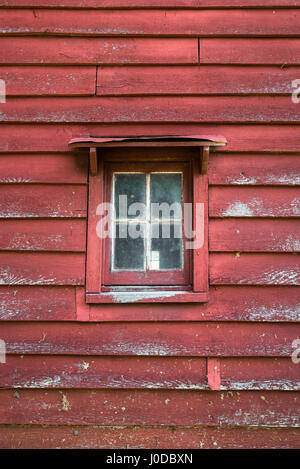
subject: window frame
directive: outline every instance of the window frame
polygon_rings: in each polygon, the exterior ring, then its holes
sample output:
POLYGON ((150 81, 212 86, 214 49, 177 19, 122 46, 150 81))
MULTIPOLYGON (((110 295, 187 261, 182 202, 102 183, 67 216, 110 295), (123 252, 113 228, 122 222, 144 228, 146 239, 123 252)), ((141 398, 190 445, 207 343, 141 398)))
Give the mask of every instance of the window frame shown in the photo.
MULTIPOLYGON (((113 271, 110 270, 111 253, 111 243, 108 237, 104 241, 103 265, 104 264, 103 278, 105 286, 130 285, 136 286, 140 285, 149 286, 167 286, 180 285, 180 287, 191 285, 191 252, 183 247, 183 269, 175 270, 149 271, 129 271, 131 270, 113 271), (165 277, 168 276, 169 282, 165 277)), ((113 174, 127 172, 151 173, 168 172, 180 172, 183 176, 183 183, 182 202, 192 202, 191 183, 191 169, 190 161, 186 160, 181 162, 175 161, 161 162, 155 161, 151 161, 143 159, 138 162, 116 162, 104 161, 104 179, 105 183, 104 192, 104 199, 111 202, 112 187, 113 181, 113 174)), ((183 231, 183 244, 186 239, 183 231)), ((109 288, 104 287, 103 291, 109 291, 109 288)))
MULTIPOLYGON (((199 148, 185 144, 183 149, 180 145, 169 145, 165 141, 164 147, 171 146, 171 153, 167 148, 159 149, 159 154, 164 153, 168 161, 174 161, 183 160, 191 162, 193 217, 193 230, 199 230, 196 225, 198 221, 194 210, 195 204, 201 203, 204 208, 203 218, 204 224, 204 241, 201 247, 191 250, 191 272, 192 278, 191 287, 188 289, 183 286, 177 287, 169 285, 153 288, 149 284, 137 289, 136 286, 116 289, 108 292, 103 281, 104 242, 96 234, 96 227, 100 217, 96 213, 98 205, 105 201, 105 166, 106 160, 124 162, 124 155, 126 151, 127 145, 119 145, 124 147, 119 158, 108 148, 98 150, 93 147, 93 159, 90 158, 90 163, 95 169, 89 175, 88 223, 87 240, 86 285, 86 293, 85 298, 87 303, 144 303, 177 302, 207 302, 209 298, 208 255, 208 183, 206 171, 207 165, 204 148, 209 151, 209 147, 203 147, 199 157, 199 148), (183 154, 194 156, 183 157, 183 154), (174 157, 170 156, 174 152, 174 157)), ((145 156, 141 157, 140 161, 156 163, 154 162, 162 156, 155 156, 157 152, 156 145, 149 145, 148 141, 142 145, 145 156)))

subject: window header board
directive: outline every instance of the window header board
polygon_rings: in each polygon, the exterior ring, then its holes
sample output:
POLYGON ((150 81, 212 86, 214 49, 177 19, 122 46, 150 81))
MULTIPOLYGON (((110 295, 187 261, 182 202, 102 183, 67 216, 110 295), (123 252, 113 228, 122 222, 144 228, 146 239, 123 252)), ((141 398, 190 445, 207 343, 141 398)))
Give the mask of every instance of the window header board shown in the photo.
POLYGON ((87 148, 93 146, 147 146, 149 145, 166 146, 219 146, 226 145, 227 141, 225 137, 221 135, 216 135, 201 134, 197 135, 180 135, 140 136, 104 137, 98 137, 94 136, 73 138, 69 141, 69 146, 77 148, 87 148))

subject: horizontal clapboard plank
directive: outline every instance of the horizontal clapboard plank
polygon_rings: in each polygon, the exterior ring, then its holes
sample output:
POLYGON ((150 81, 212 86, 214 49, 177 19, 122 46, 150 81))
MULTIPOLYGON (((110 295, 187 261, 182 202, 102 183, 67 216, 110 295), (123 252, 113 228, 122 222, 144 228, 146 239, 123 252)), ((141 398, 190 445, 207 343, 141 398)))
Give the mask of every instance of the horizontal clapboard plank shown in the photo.
POLYGON ((184 95, 191 94, 275 94, 291 94, 291 83, 300 73, 299 67, 291 67, 284 69, 277 67, 258 67, 260 68, 233 66, 211 66, 201 65, 200 67, 186 66, 147 66, 99 67, 97 75, 97 95, 103 95, 176 94, 184 95))
POLYGON ((95 91, 95 87, 96 67, 72 66, 65 67, 45 66, 30 66, 25 67, 19 66, 0 66, 0 73, 1 79, 5 80, 6 88, 6 96, 23 95, 21 96, 32 95, 94 95, 95 91))
MULTIPOLYGON (((288 322, 299 321, 300 310, 299 289, 295 287, 287 287, 227 286, 210 287, 210 298, 208 303, 190 304, 157 304, 91 305, 89 309, 89 317, 91 321, 191 321, 277 321, 288 322)), ((76 311, 83 308, 87 309, 84 298, 85 291, 83 287, 78 287, 77 296, 77 303, 75 303, 75 289, 71 287, 33 286, 12 285, 12 286, 0 286, 0 319, 14 321, 67 321, 76 319, 76 311)))
POLYGON ((300 252, 300 243, 299 220, 285 219, 272 220, 258 219, 254 220, 240 219, 212 219, 209 223, 209 247, 210 251, 261 251, 265 252, 269 251, 278 252, 300 252))
POLYGON ((249 5, 249 1, 245 0, 158 0, 90 0, 65 0, 61 1, 55 0, 0 0, 0 7, 45 8, 45 7, 64 8, 70 7, 75 8, 119 9, 152 8, 161 8, 165 9, 176 8, 206 8, 210 7, 225 8, 248 8, 263 7, 267 8, 276 7, 298 7, 298 0, 251 0, 251 5, 249 5))
POLYGON ((78 218, 86 216, 86 204, 87 190, 86 186, 58 185, 40 185, 18 184, 0 184, 0 218, 21 218, 44 217, 73 217, 78 218))
POLYGON ((84 285, 84 254, 76 253, 38 253, 16 252, 0 252, 1 263, 0 272, 0 284, 5 285, 84 285))
MULTIPOLYGON (((300 240, 297 232, 299 225, 298 220, 254 220, 246 220, 227 219, 222 220, 212 219, 209 224, 210 238, 210 251, 263 251, 286 252, 295 252, 300 250, 300 240)), ((0 250, 73 251, 85 251, 86 220, 43 220, 43 223, 39 220, 0 220, 0 250)))
POLYGON ((289 187, 246 187, 214 186, 209 189, 209 208, 211 217, 299 217, 300 213, 300 189, 289 187))
POLYGON ((90 135, 107 136, 116 136, 169 135, 202 134, 224 135, 228 141, 227 145, 217 150, 225 153, 233 151, 239 152, 243 151, 260 152, 299 152, 300 144, 300 134, 298 125, 247 125, 247 129, 241 125, 199 124, 174 123, 170 124, 105 124, 63 125, 54 123, 50 125, 26 124, 1 124, 0 129, 0 152, 14 151, 24 153, 24 151, 32 152, 69 151, 68 142, 75 137, 86 137, 90 135))
MULTIPOLYGON (((86 216, 86 188, 82 186, 33 185, 25 184, 1 184, 0 189, 1 199, 0 212, 1 218, 17 218, 50 217, 58 218, 63 217, 71 217, 80 218, 86 216)), ((258 189, 253 187, 245 187, 241 188, 225 186, 212 186, 210 190, 210 217, 299 217, 299 199, 298 192, 295 188, 281 187, 274 188, 262 187, 258 189)))
POLYGON ((270 39, 231 39, 227 38, 219 39, 206 39, 204 38, 200 40, 200 63, 225 64, 277 64, 283 67, 291 64, 298 65, 300 58, 300 39, 278 39, 274 38, 270 39))
POLYGON ((132 36, 151 36, 155 35, 164 36, 239 36, 292 36, 299 35, 300 25, 300 11, 296 9, 262 10, 253 9, 238 11, 240 10, 201 10, 163 11, 155 9, 148 11, 138 10, 122 11, 112 10, 108 11, 86 10, 52 10, 42 9, 34 14, 31 10, 3 9, 1 13, 2 20, 0 28, 0 34, 26 35, 33 34, 55 35, 132 36))
MULTIPOLYGON (((210 284, 215 285, 235 285, 300 285, 300 279, 299 260, 297 256, 292 254, 237 254, 229 253, 223 254, 211 253, 210 258, 210 284)), ((4 285, 14 285, 18 284, 31 285, 84 285, 84 254, 58 253, 1 252, 1 259, 0 282, 4 285)))
MULTIPOLYGON (((284 321, 299 321, 300 313, 299 289, 295 287, 281 287, 231 286, 215 286, 210 288, 210 297, 208 303, 196 304, 166 304, 162 305, 158 304, 106 305, 91 305, 89 311, 89 317, 91 321, 192 321, 270 321, 284 321)), ((83 308, 83 291, 82 288, 77 296, 77 309, 83 308)), ((10 304, 10 308, 13 317, 17 319, 19 314, 14 306, 10 304)))
POLYGON ((274 390, 272 389, 283 390, 298 390, 300 386, 299 372, 297 372, 295 364, 290 358, 282 359, 245 359, 229 358, 220 360, 221 389, 248 390, 265 389, 274 390))
POLYGON ((210 254, 210 283, 216 285, 221 284, 272 285, 300 285, 300 267, 298 255, 290 254, 279 254, 275 255, 270 253, 266 254, 250 254, 237 252, 236 254, 210 254))
POLYGON ((64 287, 54 286, 56 287, 26 286, 27 287, 12 285, 14 286, 0 286, 0 319, 5 320, 39 321, 43 320, 48 321, 61 321, 76 320, 75 290, 73 287, 64 287))
POLYGON ((262 123, 291 122, 299 123, 299 109, 292 101, 290 96, 262 97, 252 96, 222 97, 145 97, 141 98, 137 97, 80 97, 74 98, 70 97, 10 98, 2 108, 0 116, 0 122, 37 122, 70 123, 74 122, 101 123, 148 122, 204 122, 249 123, 258 122, 262 123))
POLYGON ((132 357, 113 358, 109 357, 82 356, 74 357, 63 356, 59 357, 24 356, 24 357, 8 355, 4 372, 0 379, 0 388, 108 388, 124 389, 129 388, 144 388, 191 389, 195 388, 202 389, 208 389, 207 380, 207 367, 206 358, 190 359, 151 357, 140 358, 132 357))
POLYGON ((40 220, 7 220, 0 219, 0 250, 20 250, 43 251, 79 251, 84 252, 86 248, 86 220, 40 220))
POLYGON ((0 0, 0 7, 11 7, 42 8, 46 7, 63 8, 69 7, 76 8, 94 8, 101 9, 107 8, 111 9, 126 8, 179 8, 205 8, 209 7, 226 8, 239 8, 262 7, 298 7, 298 0, 251 0, 251 5, 249 5, 249 1, 245 0, 159 0, 86 0, 65 0, 61 1, 55 0, 0 0))
MULTIPOLYGON (((32 389, 45 388, 49 389, 56 388, 80 388, 97 389, 103 388, 118 389, 209 389, 207 378, 207 358, 193 358, 145 357, 141 358, 131 357, 112 357, 81 356, 73 357, 65 356, 59 357, 25 356, 14 356, 8 355, 0 377, 0 388, 28 388, 32 389)), ((221 390, 275 390, 288 391, 300 389, 300 380, 297 368, 290 358, 281 359, 275 358, 228 358, 220 360, 221 390)))
POLYGON ((0 41, 2 52, 0 58, 0 64, 85 64, 89 65, 96 64, 106 64, 151 63, 198 64, 198 40, 194 38, 169 39, 137 38, 82 38, 70 37, 66 38, 44 37, 2 37, 0 41))
POLYGON ((239 153, 235 154, 224 154, 216 152, 210 155, 208 171, 210 184, 231 185, 300 185, 300 177, 299 160, 300 154, 291 155, 285 154, 264 154, 260 153, 252 154, 239 153))
POLYGON ((87 182, 88 156, 87 152, 68 152, 64 153, 32 153, 12 154, 8 153, 0 154, 0 183, 53 183, 76 184, 84 184, 87 182))
POLYGON ((3 322, 1 326, 1 337, 6 343, 6 350, 8 354, 21 354, 78 355, 179 356, 243 356, 290 357, 294 349, 292 344, 300 330, 300 325, 293 323, 227 323, 194 322, 182 323, 165 323, 147 322, 142 324, 136 323, 102 323, 101 325, 93 323, 29 323, 3 322))
POLYGON ((262 395, 261 391, 249 391, 224 393, 222 400, 220 392, 180 390, 154 390, 150 391, 138 390, 69 390, 65 391, 53 390, 23 390, 18 393, 20 398, 16 398, 12 390, 1 390, 2 411, 0 417, 0 424, 10 424, 91 425, 202 425, 245 426, 251 425, 264 426, 298 427, 300 423, 299 418, 299 395, 295 392, 289 392, 267 391, 262 395))
POLYGON ((170 449, 217 449, 298 449, 299 445, 300 429, 279 427, 237 427, 233 428, 219 427, 176 427, 154 426, 139 427, 113 426, 58 426, 52 425, 47 427, 35 425, 21 426, 5 425, 0 427, 0 448, 7 449, 56 449, 62 447, 66 449, 129 449, 145 448, 170 449))

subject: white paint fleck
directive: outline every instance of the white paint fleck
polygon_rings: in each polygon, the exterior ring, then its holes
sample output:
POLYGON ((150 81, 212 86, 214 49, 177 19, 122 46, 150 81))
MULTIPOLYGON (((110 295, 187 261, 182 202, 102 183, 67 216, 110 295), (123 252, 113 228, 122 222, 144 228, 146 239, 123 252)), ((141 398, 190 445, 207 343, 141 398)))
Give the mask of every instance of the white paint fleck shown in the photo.
POLYGON ((268 176, 265 180, 266 183, 271 184, 280 184, 299 185, 300 183, 300 174, 298 173, 292 173, 288 174, 281 174, 280 176, 272 174, 268 175, 268 176))
MULTIPOLYGON (((256 283, 260 284, 277 285, 300 285, 300 271, 298 270, 289 269, 277 270, 276 268, 272 268, 268 271, 264 271, 261 275, 256 277, 256 283)), ((249 278, 244 278, 246 279, 241 279, 236 282, 242 284, 249 284, 249 278)))
POLYGON ((234 185, 244 185, 267 184, 273 184, 296 185, 300 185, 300 173, 289 173, 283 174, 277 175, 279 174, 270 173, 267 175, 263 175, 258 177, 250 176, 246 176, 241 173, 235 176, 233 175, 228 175, 226 178, 226 183, 234 185))
POLYGON ((285 241, 281 243, 281 247, 283 251, 295 252, 299 252, 300 250, 300 240, 299 238, 295 238, 294 235, 290 234, 291 235, 288 235, 285 241))
POLYGON ((0 183, 30 183, 33 181, 29 178, 17 177, 5 177, 0 179, 0 183))
POLYGON ((225 390, 230 389, 235 391, 240 390, 276 390, 295 391, 300 390, 300 381, 294 381, 287 379, 261 379, 257 380, 255 379, 243 381, 237 381, 229 379, 228 380, 224 380, 221 386, 221 390, 225 390))
POLYGON ((54 376, 52 377, 48 377, 37 379, 33 377, 29 380, 16 385, 13 385, 14 388, 43 388, 54 387, 60 384, 61 380, 61 376, 54 376))
POLYGON ((256 184, 257 181, 256 178, 252 177, 247 177, 241 173, 240 174, 238 178, 229 176, 226 178, 226 182, 229 184, 245 185, 252 184, 256 184))
POLYGON ((278 206, 278 203, 275 207, 269 206, 264 206, 264 201, 259 199, 255 198, 246 203, 240 201, 236 201, 232 203, 224 210, 223 209, 222 215, 226 217, 240 217, 263 216, 275 217, 282 216, 300 216, 300 198, 297 197, 289 202, 282 202, 282 205, 278 206))
POLYGON ((250 206, 242 202, 238 201, 231 204, 229 206, 225 211, 224 210, 222 214, 223 216, 238 217, 246 217, 253 216, 253 211, 250 207, 250 206))
POLYGON ((15 285, 19 284, 20 285, 24 284, 29 285, 37 285, 42 284, 40 285, 49 284, 55 284, 56 280, 55 278, 47 278, 41 275, 38 275, 35 279, 23 277, 18 276, 2 268, 1 270, 0 268, 0 285, 15 285))
POLYGON ((112 296, 115 302, 120 303, 130 303, 137 302, 142 300, 151 299, 159 299, 163 300, 165 298, 171 298, 179 295, 183 295, 187 292, 177 291, 170 291, 148 292, 144 291, 142 292, 116 292, 108 293, 107 296, 112 296))
POLYGON ((291 321, 300 321, 300 302, 293 307, 290 307, 278 304, 273 304, 269 306, 261 305, 254 305, 246 309, 247 317, 248 320, 255 320, 253 321, 262 320, 276 320, 284 318, 291 321))

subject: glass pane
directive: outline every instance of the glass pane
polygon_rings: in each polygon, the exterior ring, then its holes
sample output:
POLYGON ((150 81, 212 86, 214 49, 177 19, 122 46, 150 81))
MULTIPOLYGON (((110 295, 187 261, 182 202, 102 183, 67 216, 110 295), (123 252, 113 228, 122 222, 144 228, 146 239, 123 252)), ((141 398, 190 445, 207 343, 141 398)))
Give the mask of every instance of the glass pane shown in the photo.
POLYGON ((136 218, 136 217, 145 218, 146 188, 146 175, 141 173, 140 174, 128 173, 120 174, 116 173, 114 181, 115 187, 115 203, 116 217, 117 219, 136 218))
POLYGON ((150 188, 151 210, 152 219, 165 218, 163 219, 177 218, 181 218, 182 185, 182 173, 153 173, 150 177, 150 188))
POLYGON ((115 233, 113 259, 112 266, 113 270, 144 270, 145 256, 145 224, 142 224, 133 222, 131 223, 115 223, 115 233))
POLYGON ((177 270, 182 268, 182 230, 181 223, 174 223, 155 223, 151 224, 151 242, 149 266, 150 270, 177 270))

